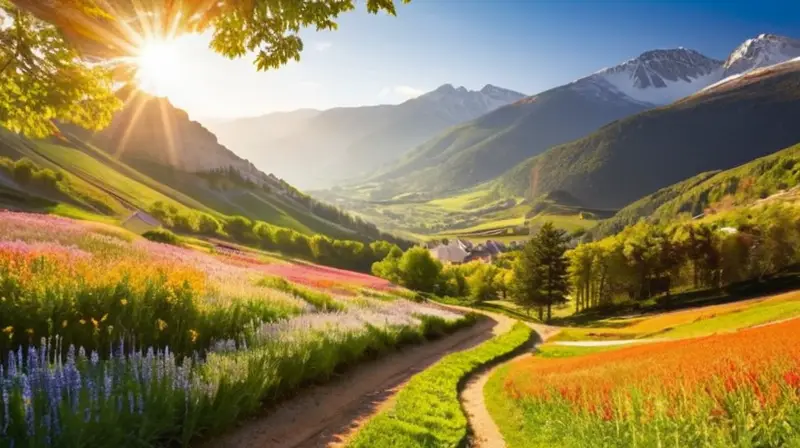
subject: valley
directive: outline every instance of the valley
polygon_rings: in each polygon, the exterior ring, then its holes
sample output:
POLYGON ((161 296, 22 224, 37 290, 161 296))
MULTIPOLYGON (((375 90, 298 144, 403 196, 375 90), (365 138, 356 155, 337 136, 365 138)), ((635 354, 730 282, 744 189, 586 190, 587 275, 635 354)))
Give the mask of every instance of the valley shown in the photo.
POLYGON ((588 2, 468 2, 455 7, 438 2, 371 0, 166 2, 122 0, 0 1, 0 448, 237 447, 443 448, 634 447, 792 447, 800 444, 800 131, 800 39, 800 10, 760 3, 758 11, 725 5, 588 2))

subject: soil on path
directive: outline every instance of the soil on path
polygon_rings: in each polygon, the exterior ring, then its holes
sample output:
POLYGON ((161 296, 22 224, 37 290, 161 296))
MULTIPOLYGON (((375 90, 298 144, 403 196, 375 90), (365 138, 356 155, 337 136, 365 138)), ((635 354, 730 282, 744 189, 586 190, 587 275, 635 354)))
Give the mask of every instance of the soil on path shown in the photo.
POLYGON ((408 348, 375 361, 362 364, 338 379, 305 389, 293 398, 271 409, 265 410, 265 415, 243 423, 240 427, 219 437, 200 444, 203 448, 220 447, 243 448, 256 447, 283 448, 308 447, 312 448, 341 446, 372 416, 390 403, 393 397, 411 377, 425 369, 447 354, 472 348, 498 334, 509 331, 515 321, 506 317, 493 315, 479 321, 473 326, 432 342, 408 348))
POLYGON ((499 366, 531 355, 536 346, 559 332, 560 328, 540 324, 526 323, 536 332, 534 339, 526 351, 510 360, 474 374, 467 383, 460 394, 460 401, 467 416, 471 432, 469 446, 479 448, 505 448, 505 442, 497 426, 486 408, 483 390, 490 377, 499 366))

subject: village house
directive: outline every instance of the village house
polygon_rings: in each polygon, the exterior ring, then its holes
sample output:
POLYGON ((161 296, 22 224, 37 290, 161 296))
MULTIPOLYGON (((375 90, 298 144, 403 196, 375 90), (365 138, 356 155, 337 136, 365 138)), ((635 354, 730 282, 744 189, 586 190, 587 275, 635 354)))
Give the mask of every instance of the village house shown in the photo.
POLYGON ((161 226, 161 223, 154 217, 140 210, 135 210, 129 217, 122 221, 122 227, 130 231, 140 235, 148 231, 153 230, 161 226))

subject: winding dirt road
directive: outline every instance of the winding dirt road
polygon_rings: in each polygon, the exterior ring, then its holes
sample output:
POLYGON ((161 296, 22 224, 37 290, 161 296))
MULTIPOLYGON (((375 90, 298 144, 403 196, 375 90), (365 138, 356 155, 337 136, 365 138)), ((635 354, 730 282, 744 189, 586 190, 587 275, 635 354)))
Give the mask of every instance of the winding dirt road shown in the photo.
POLYGON ((411 377, 433 364, 445 355, 474 347, 496 335, 509 331, 515 321, 507 317, 491 315, 470 327, 438 340, 418 346, 411 347, 378 360, 362 364, 336 380, 302 390, 297 396, 275 407, 265 410, 264 415, 243 423, 240 427, 199 445, 203 447, 260 448, 332 447, 341 446, 372 416, 390 403, 393 397, 411 377))
POLYGON ((527 323, 536 333, 532 342, 526 351, 510 360, 473 374, 460 394, 460 399, 470 426, 470 439, 469 446, 479 448, 505 448, 505 442, 497 426, 486 408, 483 390, 491 375, 501 366, 532 355, 534 348, 559 332, 561 328, 531 323, 527 323))

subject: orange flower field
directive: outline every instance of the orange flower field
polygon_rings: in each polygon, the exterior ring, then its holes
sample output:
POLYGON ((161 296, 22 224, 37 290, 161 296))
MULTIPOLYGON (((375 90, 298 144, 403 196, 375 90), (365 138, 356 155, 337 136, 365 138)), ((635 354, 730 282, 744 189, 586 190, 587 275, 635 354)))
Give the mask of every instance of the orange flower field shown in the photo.
POLYGON ((800 440, 800 318, 728 334, 686 340, 646 344, 571 358, 553 359, 534 357, 513 364, 503 383, 504 393, 518 404, 526 425, 542 425, 542 442, 559 440, 568 446, 602 446, 601 440, 612 441, 611 446, 659 446, 667 443, 671 446, 787 446, 800 440))

